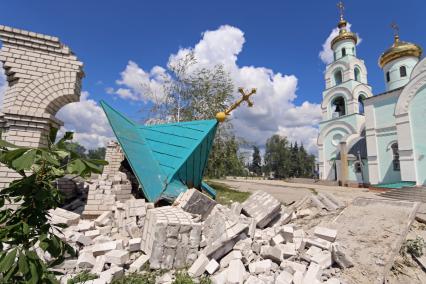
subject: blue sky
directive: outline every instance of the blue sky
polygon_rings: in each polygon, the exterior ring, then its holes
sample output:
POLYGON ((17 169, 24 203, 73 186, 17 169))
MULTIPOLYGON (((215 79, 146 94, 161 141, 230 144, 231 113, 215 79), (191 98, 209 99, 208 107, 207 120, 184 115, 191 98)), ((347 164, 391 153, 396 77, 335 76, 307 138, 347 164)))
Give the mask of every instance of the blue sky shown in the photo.
MULTIPOLYGON (((293 140, 302 140, 314 153, 315 125, 319 118, 317 114, 313 115, 321 101, 321 93, 324 87, 323 72, 325 65, 318 56, 323 44, 339 20, 335 0, 307 1, 126 1, 8 1, 0 0, 0 24, 57 36, 70 47, 85 65, 84 69, 86 74, 83 85, 87 107, 98 113, 96 101, 104 99, 136 120, 143 115, 138 111, 143 104, 143 95, 139 94, 138 99, 129 100, 106 92, 107 87, 115 91, 121 88, 137 93, 136 89, 119 74, 129 68, 129 61, 134 62, 133 69, 136 73, 141 70, 148 73, 155 66, 165 67, 171 55, 183 48, 193 48, 204 39, 202 33, 209 31, 217 31, 208 42, 211 49, 221 46, 221 37, 229 35, 235 49, 231 53, 236 59, 232 68, 240 70, 237 81, 248 88, 251 82, 262 85, 261 76, 266 73, 271 77, 280 74, 270 87, 287 89, 269 97, 267 87, 257 100, 261 114, 242 111, 235 116, 238 134, 258 144, 271 134, 278 133, 289 136, 293 140), (248 75, 241 70, 243 66, 256 68, 248 75), (265 113, 278 112, 267 118, 265 113), (264 105, 264 101, 272 101, 274 104, 264 105), (116 80, 122 80, 122 84, 118 85, 116 80), (310 103, 301 108, 304 102, 310 103)), ((401 39, 426 46, 426 19, 422 13, 426 8, 426 0, 386 0, 378 1, 352 0, 346 2, 345 18, 352 24, 352 29, 363 39, 358 48, 358 56, 365 60, 368 70, 368 79, 376 95, 384 90, 383 75, 377 64, 378 57, 392 42, 391 22, 396 21, 400 27, 401 39)), ((95 146, 105 140, 90 141, 96 133, 96 127, 84 128, 72 117, 81 107, 67 109, 62 116, 68 129, 85 132, 89 135, 82 139, 87 146, 95 146)), ((203 53, 210 60, 222 56, 203 53)), ((102 124, 93 117, 87 117, 95 123, 102 124)), ((106 130, 101 135, 110 136, 106 130)))

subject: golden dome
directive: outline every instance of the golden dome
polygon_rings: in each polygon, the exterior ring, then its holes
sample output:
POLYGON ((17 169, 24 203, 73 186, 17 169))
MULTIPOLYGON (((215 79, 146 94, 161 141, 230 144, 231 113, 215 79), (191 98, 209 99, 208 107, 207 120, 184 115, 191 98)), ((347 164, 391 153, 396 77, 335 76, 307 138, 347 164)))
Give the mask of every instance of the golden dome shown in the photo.
POLYGON ((340 41, 349 39, 354 41, 355 44, 357 44, 357 39, 358 41, 356 34, 353 33, 346 30, 347 22, 347 21, 343 19, 343 16, 341 16, 340 20, 337 26, 340 30, 338 35, 331 41, 331 48, 338 42, 340 41))
POLYGON ((379 64, 382 69, 387 63, 388 63, 396 59, 407 56, 414 56, 419 58, 422 54, 422 49, 419 45, 412 43, 408 42, 400 41, 398 35, 394 35, 394 42, 392 46, 383 53, 382 54, 379 59, 379 64))

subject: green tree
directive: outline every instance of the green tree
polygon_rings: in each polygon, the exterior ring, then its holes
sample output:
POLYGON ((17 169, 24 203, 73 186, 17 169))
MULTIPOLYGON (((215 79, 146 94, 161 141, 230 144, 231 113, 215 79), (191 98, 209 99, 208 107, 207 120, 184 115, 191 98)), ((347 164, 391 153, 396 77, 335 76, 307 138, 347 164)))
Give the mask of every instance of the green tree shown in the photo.
POLYGON ((289 144, 287 138, 279 135, 274 135, 268 139, 266 143, 264 160, 265 164, 265 169, 267 173, 273 173, 276 178, 285 178, 289 177, 290 172, 291 168, 290 155, 289 144))
POLYGON ((102 160, 105 159, 106 152, 106 148, 104 147, 100 147, 95 149, 90 149, 88 150, 87 157, 90 159, 98 159, 102 160))
POLYGON ((77 142, 75 141, 68 141, 70 142, 65 142, 64 144, 67 149, 78 154, 81 157, 86 157, 86 148, 77 142))
POLYGON ((101 173, 101 166, 106 164, 106 161, 82 159, 76 152, 69 149, 67 145, 72 139, 72 133, 67 132, 64 137, 54 144, 56 133, 52 132, 49 138, 50 142, 47 148, 30 148, 16 146, 0 139, 0 162, 20 174, 21 178, 14 181, 6 188, 0 191, 0 270, 2 276, 0 283, 58 283, 54 274, 48 269, 63 262, 66 253, 75 256, 75 251, 58 236, 65 224, 50 224, 48 211, 57 207, 63 200, 62 194, 54 185, 55 180, 69 174, 87 177, 92 173, 101 173), (36 252, 37 247, 43 252, 48 252, 53 260, 47 261, 41 260, 36 252), (13 203, 17 206, 16 210, 9 209, 5 204, 13 203))
POLYGON ((253 146, 252 163, 251 161, 250 167, 250 171, 254 173, 259 176, 260 175, 262 174, 261 159, 259 148, 257 146, 253 146))
MULTIPOLYGON (((183 58, 173 63, 168 65, 168 74, 162 78, 162 86, 160 94, 146 86, 145 87, 146 95, 150 97, 154 103, 151 112, 152 116, 148 121, 163 122, 169 122, 211 119, 215 117, 216 113, 223 111, 228 107, 233 96, 234 86, 229 74, 221 64, 216 65, 209 68, 200 68, 196 66, 196 60, 192 52, 183 58)), ((207 168, 205 174, 210 177, 222 177, 226 175, 236 175, 242 172, 244 168, 242 158, 239 152, 239 146, 242 142, 232 133, 232 125, 230 121, 226 121, 218 126, 213 146, 209 158, 207 168)))

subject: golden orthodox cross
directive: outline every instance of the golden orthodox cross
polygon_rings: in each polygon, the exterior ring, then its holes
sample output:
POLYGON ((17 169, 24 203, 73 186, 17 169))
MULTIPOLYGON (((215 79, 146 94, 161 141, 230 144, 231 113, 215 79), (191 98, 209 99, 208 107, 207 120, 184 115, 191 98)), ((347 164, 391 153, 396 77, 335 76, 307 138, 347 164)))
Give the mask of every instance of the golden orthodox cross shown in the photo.
POLYGON ((249 93, 245 93, 244 89, 243 88, 239 88, 238 90, 242 95, 242 97, 228 108, 225 112, 226 115, 229 115, 231 111, 235 109, 243 102, 247 102, 248 106, 251 107, 253 106, 253 102, 250 100, 250 96, 256 93, 256 88, 252 88, 252 89, 249 93))
POLYGON ((391 28, 392 28, 394 32, 394 36, 399 36, 399 26, 394 22, 391 23, 391 28))
POLYGON ((344 12, 344 7, 345 9, 344 4, 341 0, 340 2, 338 2, 337 6, 339 10, 340 15, 340 19, 343 20, 344 12))

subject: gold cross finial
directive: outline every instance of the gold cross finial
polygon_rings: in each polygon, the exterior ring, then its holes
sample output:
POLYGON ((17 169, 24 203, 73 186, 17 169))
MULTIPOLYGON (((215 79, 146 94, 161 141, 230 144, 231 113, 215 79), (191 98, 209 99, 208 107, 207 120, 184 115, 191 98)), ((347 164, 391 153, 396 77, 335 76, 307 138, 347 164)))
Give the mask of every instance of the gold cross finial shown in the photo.
POLYGON ((224 112, 220 112, 216 114, 216 119, 220 122, 226 121, 225 120, 227 115, 228 115, 235 109, 243 102, 247 102, 248 106, 251 107, 253 106, 253 102, 250 100, 250 96, 251 96, 256 93, 256 88, 252 88, 250 92, 248 93, 245 92, 243 88, 239 87, 238 90, 242 95, 242 97, 234 103, 224 112))
POLYGON ((392 28, 394 32, 394 36, 399 36, 399 26, 394 22, 391 23, 391 28, 392 28))
POLYGON ((340 20, 343 20, 344 12, 345 6, 344 8, 344 4, 341 0, 340 2, 338 2, 337 6, 339 10, 340 18, 340 20))
POLYGON ((391 23, 391 28, 393 29, 394 33, 394 46, 398 45, 399 41, 399 26, 394 22, 391 23))

